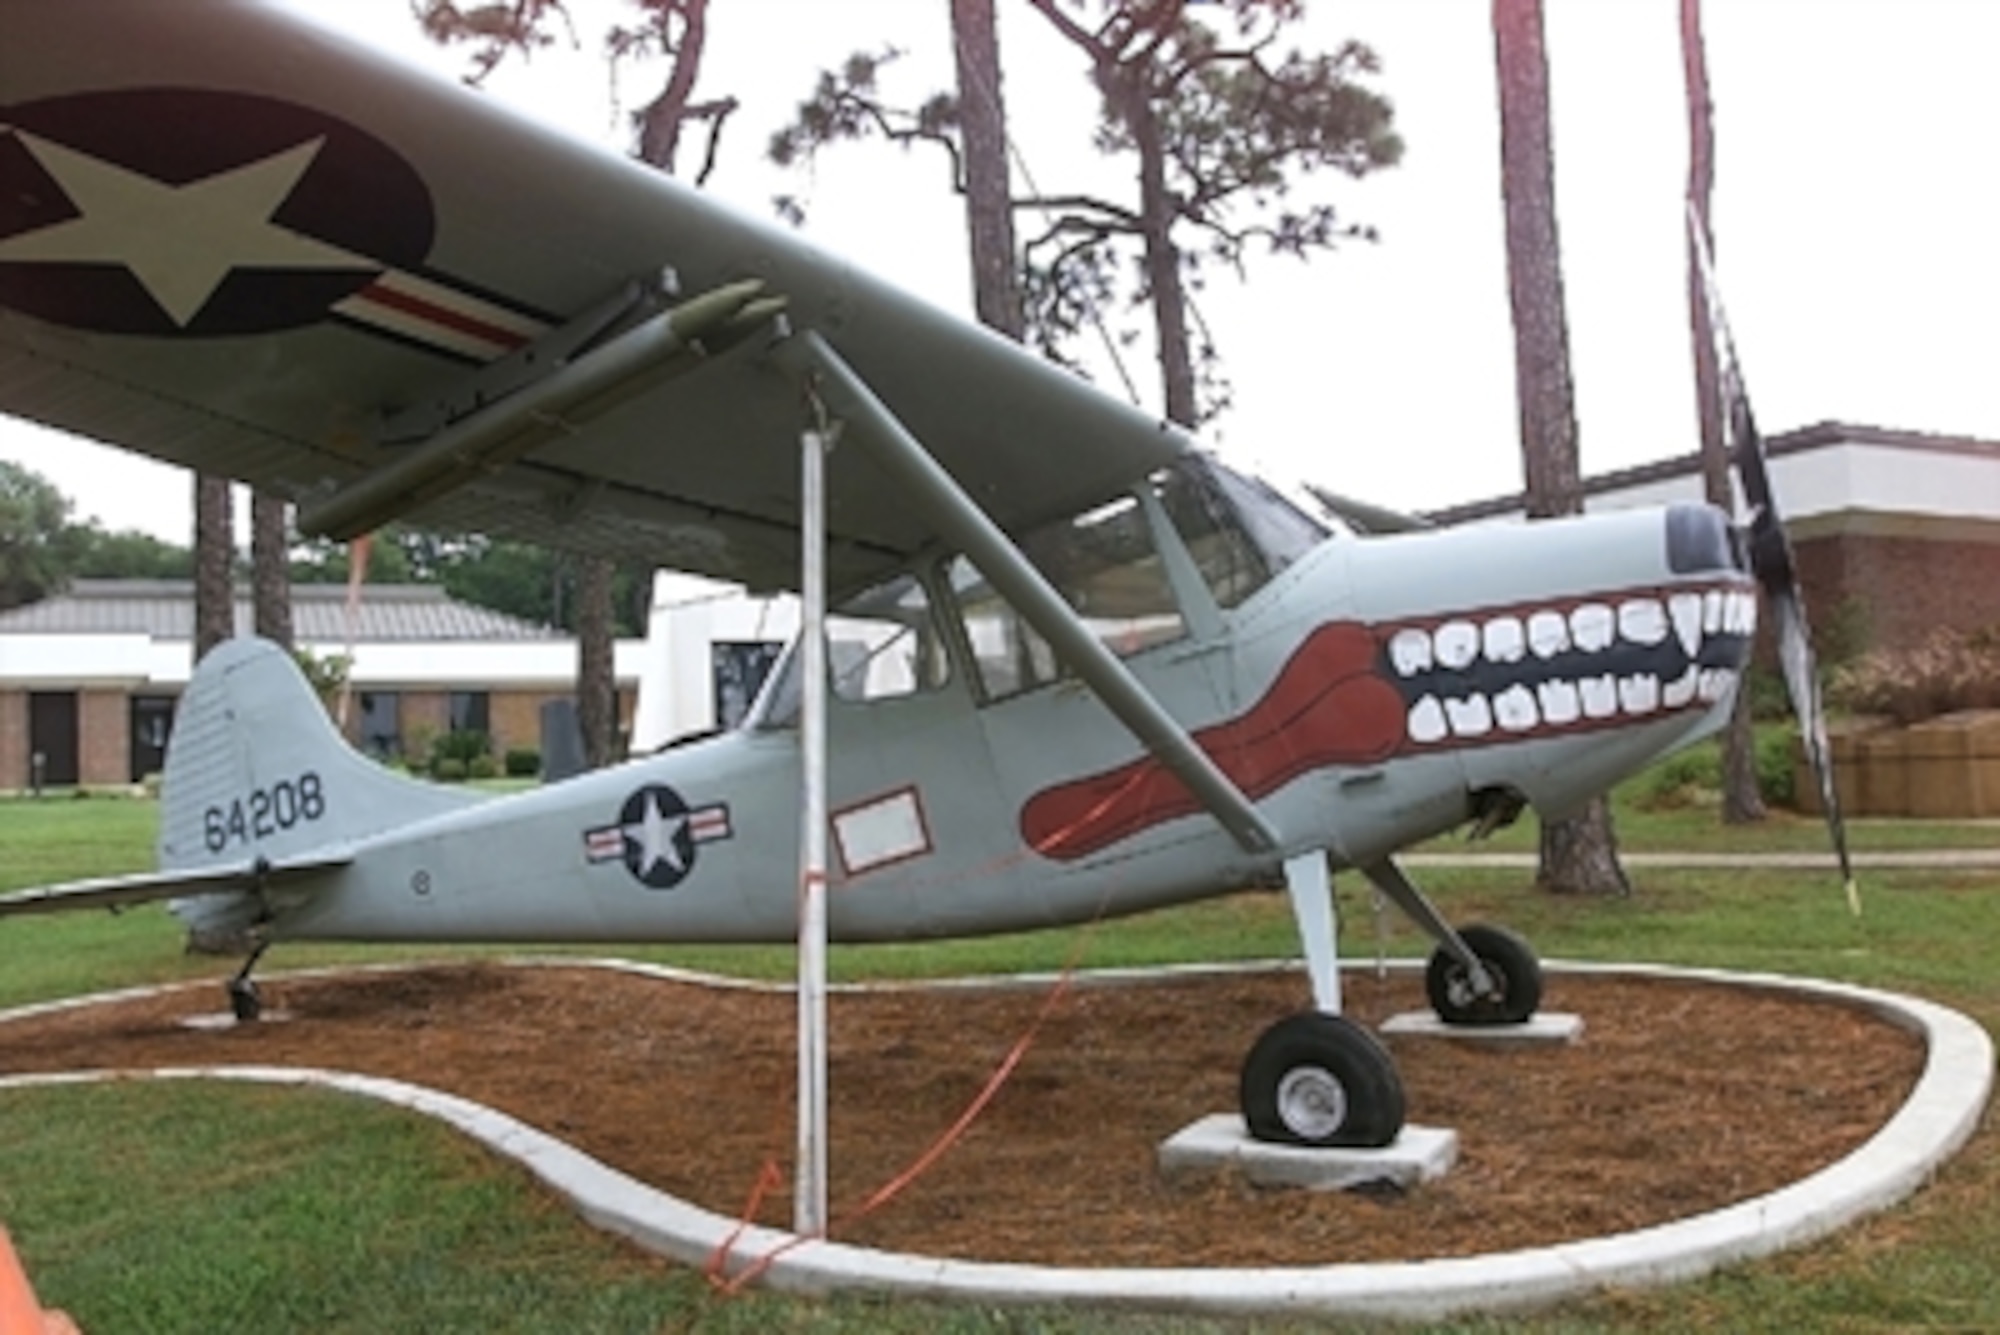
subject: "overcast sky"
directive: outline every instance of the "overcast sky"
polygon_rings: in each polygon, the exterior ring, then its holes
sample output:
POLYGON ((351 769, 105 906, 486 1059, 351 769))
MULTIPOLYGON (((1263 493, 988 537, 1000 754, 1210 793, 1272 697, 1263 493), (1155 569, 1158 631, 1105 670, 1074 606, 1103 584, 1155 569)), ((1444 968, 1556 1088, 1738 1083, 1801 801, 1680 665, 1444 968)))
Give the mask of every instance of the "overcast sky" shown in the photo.
MULTIPOLYGON (((1989 71, 2000 42, 2000 5, 1978 0, 1708 0, 1706 23, 1717 122, 1717 263, 1760 422, 1769 433, 1828 419, 2000 440, 2000 378, 1991 367, 2000 302, 2000 186, 1989 143, 2000 122, 2000 83, 1989 71)), ((1382 236, 1311 261, 1262 260, 1243 283, 1218 274, 1201 297, 1235 386, 1236 407, 1208 433, 1226 460, 1300 477, 1389 506, 1417 509, 1515 490, 1519 480, 1500 202, 1492 43, 1487 0, 1314 0, 1306 43, 1326 49, 1350 34, 1374 45, 1408 150, 1402 166, 1333 188, 1341 209, 1382 236)), ((1559 216, 1584 466, 1591 473, 1689 452, 1695 445, 1682 263, 1685 120, 1674 0, 1548 0, 1559 216)), ((904 47, 898 87, 914 96, 950 79, 942 0, 717 0, 702 93, 740 97, 711 188, 764 215, 779 189, 807 195, 814 239, 952 309, 969 310, 960 217, 931 157, 885 149, 839 149, 810 176, 782 178, 760 161, 764 141, 809 87, 815 71, 856 47, 904 47)), ((1020 154, 1041 189, 1112 188, 1121 178, 1084 146, 1093 103, 1079 63, 1017 0, 1001 0, 1007 99, 1020 154)), ((184 474, 0 420, 0 453, 46 474, 76 501, 79 516, 187 540, 184 474)), ((624 134, 595 50, 598 0, 571 0, 585 51, 552 50, 495 80, 492 94, 614 147, 624 134)), ((417 39, 404 0, 297 0, 300 7, 449 75, 464 64, 417 39)), ((1126 367, 1150 405, 1158 375, 1142 349, 1126 367)))

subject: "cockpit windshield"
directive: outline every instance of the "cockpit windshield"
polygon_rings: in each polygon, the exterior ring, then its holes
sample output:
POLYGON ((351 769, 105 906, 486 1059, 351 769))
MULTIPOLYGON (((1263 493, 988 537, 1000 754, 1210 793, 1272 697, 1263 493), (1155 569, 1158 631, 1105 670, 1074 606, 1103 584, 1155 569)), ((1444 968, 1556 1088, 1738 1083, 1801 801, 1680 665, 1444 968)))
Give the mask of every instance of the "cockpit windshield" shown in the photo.
MULTIPOLYGON (((1106 647, 1123 658, 1187 636, 1191 600, 1200 600, 1201 587, 1169 572, 1162 545, 1183 547, 1216 606, 1233 609, 1329 536, 1329 530, 1267 484, 1234 472, 1206 456, 1190 456, 1152 476, 1131 493, 1071 518, 1016 535, 1020 550, 1106 647), (1159 532, 1161 514, 1174 531, 1159 532)), ((832 693, 857 704, 937 689, 951 681, 954 654, 982 700, 996 700, 1044 686, 1066 672, 1047 641, 962 554, 922 570, 939 591, 935 606, 919 573, 903 572, 848 599, 827 620, 832 693)), ((797 654, 794 648, 757 711, 756 726, 789 727, 797 717, 797 654)))
POLYGON ((1264 482, 1235 473, 1211 458, 1196 456, 1158 474, 1152 481, 1159 499, 1219 606, 1234 608, 1272 578, 1330 536, 1328 530, 1264 482))

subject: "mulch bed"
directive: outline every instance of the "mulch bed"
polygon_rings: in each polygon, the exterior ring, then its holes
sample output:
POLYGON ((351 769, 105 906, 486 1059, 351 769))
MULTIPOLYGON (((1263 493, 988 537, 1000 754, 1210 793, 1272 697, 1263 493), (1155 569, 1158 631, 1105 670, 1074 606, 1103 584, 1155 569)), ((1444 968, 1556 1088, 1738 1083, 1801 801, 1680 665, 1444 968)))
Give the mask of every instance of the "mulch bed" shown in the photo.
MULTIPOLYGON (((1234 1108, 1240 1061, 1259 1031, 1306 1000, 1302 977, 1259 973, 1075 988, 1059 999, 1006 1085, 958 1143, 890 1201, 858 1218, 855 1206, 904 1171, 962 1112, 1044 1007, 1045 992, 981 989, 834 995, 830 1004, 833 1235, 849 1242, 932 1254, 1065 1265, 1277 1265, 1431 1258, 1537 1246, 1662 1223, 1765 1193, 1836 1161, 1878 1129, 1907 1096, 1924 1058, 1920 1041, 1890 1024, 1843 1006, 1695 982, 1551 975, 1544 1007, 1585 1016, 1584 1040, 1569 1047, 1495 1052, 1435 1039, 1392 1039, 1414 1122, 1458 1129, 1460 1161, 1444 1179, 1405 1194, 1254 1189, 1227 1175, 1169 1185, 1153 1165, 1157 1142, 1200 1116, 1234 1108)), ((648 1183, 730 1217, 741 1213, 767 1161, 786 1167, 793 1138, 794 1004, 789 995, 713 988, 592 969, 483 964, 266 981, 265 1001, 291 1020, 211 1031, 181 1022, 220 1009, 220 985, 0 1024, 0 1072, 232 1064, 307 1065, 371 1073, 451 1091, 505 1111, 648 1183)), ((1348 1012, 1365 1023, 1423 1006, 1418 978, 1349 981, 1348 1012)), ((761 1222, 787 1225, 789 1187, 764 1197, 761 1222)))

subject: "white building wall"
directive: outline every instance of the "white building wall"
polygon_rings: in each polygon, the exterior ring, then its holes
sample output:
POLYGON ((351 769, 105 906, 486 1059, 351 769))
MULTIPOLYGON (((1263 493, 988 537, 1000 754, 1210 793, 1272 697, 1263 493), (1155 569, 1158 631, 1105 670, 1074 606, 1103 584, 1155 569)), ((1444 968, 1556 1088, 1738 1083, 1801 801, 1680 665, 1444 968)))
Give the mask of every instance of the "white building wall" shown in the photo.
POLYGON ((798 633, 799 603, 794 595, 753 596, 738 585, 663 570, 656 574, 647 638, 641 649, 632 743, 634 753, 651 751, 673 740, 712 728, 716 717, 712 647, 718 643, 761 641, 788 643, 798 633))

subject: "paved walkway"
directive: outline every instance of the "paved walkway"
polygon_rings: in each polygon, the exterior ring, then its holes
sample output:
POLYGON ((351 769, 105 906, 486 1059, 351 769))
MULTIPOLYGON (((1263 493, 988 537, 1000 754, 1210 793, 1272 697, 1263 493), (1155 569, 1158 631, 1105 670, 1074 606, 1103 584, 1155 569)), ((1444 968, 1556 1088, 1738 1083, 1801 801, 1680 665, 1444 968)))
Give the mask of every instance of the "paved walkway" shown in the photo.
MULTIPOLYGON (((1709 853, 1705 852, 1637 852, 1620 850, 1619 859, 1626 866, 1659 868, 1836 869, 1837 863, 1832 852, 1709 853)), ((2000 869, 2000 847, 1985 848, 1935 849, 1853 852, 1852 863, 1858 869, 2000 869)), ((1406 867, 1475 867, 1532 868, 1538 864, 1538 854, 1531 852, 1428 852, 1402 854, 1397 860, 1406 867)))

